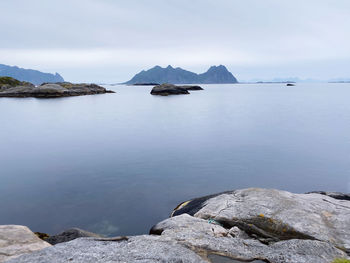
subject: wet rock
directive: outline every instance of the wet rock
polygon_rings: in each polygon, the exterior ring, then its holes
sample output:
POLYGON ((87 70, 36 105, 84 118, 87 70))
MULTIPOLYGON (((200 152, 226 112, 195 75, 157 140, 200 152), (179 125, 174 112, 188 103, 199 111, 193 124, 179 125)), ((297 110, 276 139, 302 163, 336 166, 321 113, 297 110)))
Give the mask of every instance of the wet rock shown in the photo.
POLYGON ((73 240, 77 238, 84 237, 94 237, 98 238, 103 236, 90 232, 77 228, 73 228, 71 229, 66 230, 59 234, 51 236, 45 239, 45 241, 53 245, 60 243, 67 242, 73 240))
MULTIPOLYGON (((44 241, 38 238, 29 228, 25 226, 15 225, 0 225, 0 262, 4 262, 6 261, 24 254, 43 249, 44 248, 52 246, 44 241)), ((16 262, 16 258, 15 260, 12 262, 16 262)))

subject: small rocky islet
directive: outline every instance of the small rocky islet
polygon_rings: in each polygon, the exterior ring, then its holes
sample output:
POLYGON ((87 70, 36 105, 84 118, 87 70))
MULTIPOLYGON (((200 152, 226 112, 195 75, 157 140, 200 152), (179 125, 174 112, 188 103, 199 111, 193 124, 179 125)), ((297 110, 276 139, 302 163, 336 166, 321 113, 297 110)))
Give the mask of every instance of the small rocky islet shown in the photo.
POLYGON ((204 89, 199 86, 195 85, 185 85, 179 86, 171 84, 165 83, 164 84, 158 85, 154 87, 153 88, 150 93, 150 94, 155 95, 166 96, 171 95, 190 94, 189 91, 190 90, 202 90, 204 89))
POLYGON ((108 90, 103 87, 99 86, 95 84, 76 84, 67 82, 51 83, 44 83, 39 86, 35 86, 34 84, 28 82, 20 81, 10 77, 0 77, 0 97, 14 97, 21 98, 25 97, 46 98, 53 98, 75 96, 89 95, 109 93, 114 93, 114 91, 108 90))
POLYGON ((49 238, 41 234, 43 241, 24 226, 0 226, 0 262, 16 263, 73 262, 79 263, 94 262, 148 262, 229 263, 246 262, 257 263, 261 262, 276 263, 313 263, 350 262, 350 194, 319 192, 312 192, 304 194, 297 194, 273 189, 249 188, 247 189, 235 190, 193 199, 182 203, 173 210, 171 217, 160 222, 152 227, 149 235, 104 238, 92 233, 77 229, 68 230, 58 235, 49 238))

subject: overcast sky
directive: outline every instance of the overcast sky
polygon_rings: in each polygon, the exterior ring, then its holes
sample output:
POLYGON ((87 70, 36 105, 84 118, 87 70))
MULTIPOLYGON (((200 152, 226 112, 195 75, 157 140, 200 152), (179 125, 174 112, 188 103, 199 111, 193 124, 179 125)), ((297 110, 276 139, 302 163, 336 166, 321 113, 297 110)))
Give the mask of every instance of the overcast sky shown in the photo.
POLYGON ((350 0, 189 0, 50 0, 0 0, 0 63, 52 72, 59 72, 67 81, 104 82, 119 82, 128 80, 137 72, 157 65, 166 66, 170 64, 200 73, 206 71, 209 66, 223 64, 240 80, 267 79, 278 77, 293 77, 327 79, 341 77, 350 77, 350 0))

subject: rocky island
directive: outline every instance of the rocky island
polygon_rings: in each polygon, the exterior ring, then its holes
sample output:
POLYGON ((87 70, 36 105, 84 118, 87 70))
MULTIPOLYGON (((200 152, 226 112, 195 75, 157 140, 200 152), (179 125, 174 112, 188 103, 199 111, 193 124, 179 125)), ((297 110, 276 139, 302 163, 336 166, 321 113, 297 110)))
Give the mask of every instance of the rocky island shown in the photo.
POLYGON ((113 91, 107 90, 104 88, 95 84, 75 84, 67 82, 51 83, 43 83, 42 85, 38 86, 33 85, 32 83, 19 81, 10 77, 0 77, 0 97, 25 97, 48 98, 52 98, 74 96, 89 95, 109 93, 114 93, 113 91))
POLYGON ((124 83, 125 84, 132 85, 140 83, 161 83, 184 84, 211 84, 238 83, 237 79, 233 75, 232 73, 228 71, 226 67, 222 65, 216 66, 212 66, 204 73, 199 74, 189 71, 183 69, 179 67, 175 68, 170 65, 168 67, 164 68, 156 66, 148 70, 144 70, 135 75, 132 79, 124 83))
POLYGON ((63 243, 52 246, 37 237, 32 233, 32 238, 27 237, 28 233, 23 230, 28 241, 26 247, 20 234, 4 237, 4 232, 14 231, 14 226, 0 226, 0 255, 2 260, 11 259, 7 263, 38 263, 55 262, 59 263, 68 262, 82 263, 93 262, 142 262, 235 263, 240 262, 263 263, 316 263, 349 262, 350 250, 350 195, 337 193, 315 192, 304 194, 294 194, 289 192, 271 189, 249 188, 250 189, 235 190, 193 199, 182 203, 175 208, 170 217, 152 227, 149 235, 107 238, 103 238, 92 234, 77 234, 77 237, 86 236, 90 237, 62 239, 52 238, 63 243))
POLYGON ((154 87, 153 88, 149 94, 156 95, 166 96, 171 95, 190 94, 188 91, 191 90, 202 90, 204 89, 199 86, 189 86, 191 85, 177 86, 172 84, 168 84, 167 83, 159 85, 158 85, 154 87))

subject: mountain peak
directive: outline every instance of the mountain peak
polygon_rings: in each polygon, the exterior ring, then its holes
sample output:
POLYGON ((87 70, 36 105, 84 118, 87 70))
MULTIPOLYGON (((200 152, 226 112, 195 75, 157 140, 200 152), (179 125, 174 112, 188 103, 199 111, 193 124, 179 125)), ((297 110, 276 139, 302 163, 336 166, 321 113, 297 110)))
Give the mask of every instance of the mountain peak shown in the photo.
POLYGON ((228 71, 226 67, 223 65, 218 65, 220 66, 213 65, 215 66, 211 66, 208 70, 209 71, 213 70, 220 71, 228 71))
POLYGON ((224 65, 214 66, 210 67, 207 72, 201 74, 197 74, 183 69, 178 67, 174 68, 170 64, 165 68, 158 66, 156 66, 146 71, 142 71, 137 74, 130 80, 125 83, 127 84, 150 83, 161 83, 184 84, 205 84, 232 83, 238 83, 237 79, 230 73, 224 65))

